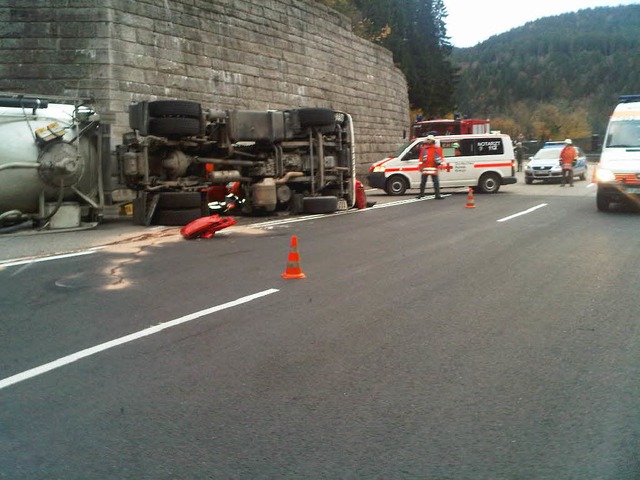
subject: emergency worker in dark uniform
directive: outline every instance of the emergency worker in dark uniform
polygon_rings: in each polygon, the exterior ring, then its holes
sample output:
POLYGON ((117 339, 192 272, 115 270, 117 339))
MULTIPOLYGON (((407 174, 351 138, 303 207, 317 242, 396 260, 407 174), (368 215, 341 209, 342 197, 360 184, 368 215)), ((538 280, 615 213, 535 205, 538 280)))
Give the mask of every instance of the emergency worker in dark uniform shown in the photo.
POLYGON ((436 146, 435 137, 432 135, 428 135, 420 151, 419 158, 419 169, 421 173, 420 192, 419 196, 416 198, 423 198, 428 177, 431 176, 434 185, 435 195, 435 199, 440 199, 445 198, 440 195, 440 190, 438 172, 438 168, 443 158, 443 153, 441 148, 436 146))
POLYGON ((524 148, 521 142, 517 142, 515 147, 514 149, 516 157, 517 165, 517 172, 521 172, 522 170, 522 166, 524 155, 524 148))

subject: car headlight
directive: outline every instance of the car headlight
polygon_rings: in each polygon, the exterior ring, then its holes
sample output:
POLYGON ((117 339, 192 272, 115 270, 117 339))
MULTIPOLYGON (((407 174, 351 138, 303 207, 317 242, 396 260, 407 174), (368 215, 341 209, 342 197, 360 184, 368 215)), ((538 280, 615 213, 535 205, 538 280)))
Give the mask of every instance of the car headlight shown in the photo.
POLYGON ((372 172, 383 172, 385 171, 385 167, 383 166, 374 166, 372 170, 372 172))
POLYGON ((615 181, 615 174, 611 171, 607 169, 599 168, 597 168, 596 173, 596 177, 597 181, 602 182, 608 182, 615 181))
POLYGON ((529 162, 528 164, 526 164, 524 168, 525 168, 525 171, 529 171, 532 170, 533 167, 532 166, 529 162))

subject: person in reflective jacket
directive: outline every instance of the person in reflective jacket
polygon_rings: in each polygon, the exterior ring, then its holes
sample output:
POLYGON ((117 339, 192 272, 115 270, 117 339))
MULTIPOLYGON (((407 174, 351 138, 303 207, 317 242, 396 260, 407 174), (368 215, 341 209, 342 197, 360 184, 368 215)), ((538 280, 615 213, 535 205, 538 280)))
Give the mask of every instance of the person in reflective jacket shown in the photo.
POLYGON ((562 150, 560 154, 560 163, 562 167, 562 180, 561 187, 564 187, 568 177, 570 186, 573 187, 573 164, 576 159, 577 161, 577 152, 575 148, 572 144, 572 139, 565 139, 565 146, 562 150))
POLYGON ((435 138, 433 135, 428 135, 420 151, 419 158, 419 168, 421 173, 420 192, 419 196, 416 198, 423 198, 428 177, 431 176, 434 185, 435 195, 435 199, 442 199, 440 192, 438 172, 438 168, 442 161, 443 157, 442 149, 436 145, 435 138))

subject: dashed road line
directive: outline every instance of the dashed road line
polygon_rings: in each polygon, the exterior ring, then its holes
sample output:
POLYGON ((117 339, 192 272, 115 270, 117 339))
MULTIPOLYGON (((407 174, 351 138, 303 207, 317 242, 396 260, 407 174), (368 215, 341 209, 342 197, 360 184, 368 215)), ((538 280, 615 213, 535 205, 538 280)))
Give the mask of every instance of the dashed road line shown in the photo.
POLYGON ((27 380, 104 351, 160 332, 165 330, 220 311, 240 305, 277 292, 280 290, 272 288, 246 296, 235 300, 203 310, 163 323, 154 326, 80 351, 4 379, 0 381, 0 390, 23 381, 27 380))
POLYGON ((544 203, 536 206, 529 209, 498 220, 496 221, 499 222, 504 222, 520 216, 528 214, 539 209, 547 206, 548 204, 544 203))

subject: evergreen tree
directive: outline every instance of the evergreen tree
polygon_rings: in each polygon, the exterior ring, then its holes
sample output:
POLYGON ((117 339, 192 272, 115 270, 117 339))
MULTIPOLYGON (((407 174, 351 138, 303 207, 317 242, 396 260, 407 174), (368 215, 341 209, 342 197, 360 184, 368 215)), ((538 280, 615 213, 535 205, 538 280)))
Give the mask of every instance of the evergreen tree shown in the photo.
POLYGON ((452 48, 447 38, 445 20, 447 13, 442 0, 354 0, 357 6, 374 27, 374 31, 387 28, 388 34, 378 40, 380 44, 392 51, 395 61, 404 73, 409 84, 409 100, 413 109, 422 111, 428 116, 441 116, 452 112, 454 106, 455 72, 450 60, 452 48))

